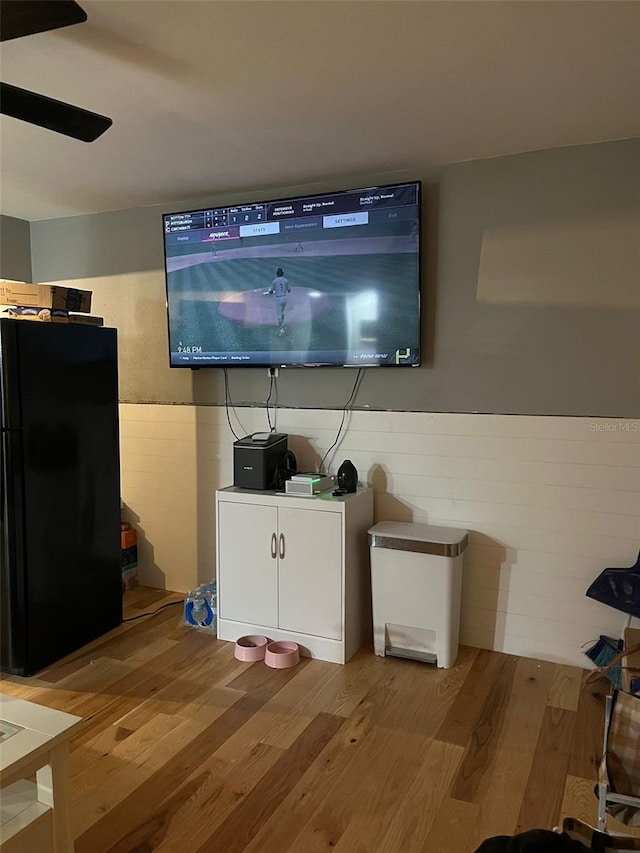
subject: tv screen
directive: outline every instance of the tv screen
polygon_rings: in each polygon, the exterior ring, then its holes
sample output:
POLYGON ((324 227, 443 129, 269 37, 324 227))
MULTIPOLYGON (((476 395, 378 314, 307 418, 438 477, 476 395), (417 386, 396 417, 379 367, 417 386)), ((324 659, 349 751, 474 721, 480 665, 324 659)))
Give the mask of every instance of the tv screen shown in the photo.
POLYGON ((165 214, 163 220, 170 359, 171 367, 286 366, 417 366, 420 362, 420 181, 286 199, 165 214))

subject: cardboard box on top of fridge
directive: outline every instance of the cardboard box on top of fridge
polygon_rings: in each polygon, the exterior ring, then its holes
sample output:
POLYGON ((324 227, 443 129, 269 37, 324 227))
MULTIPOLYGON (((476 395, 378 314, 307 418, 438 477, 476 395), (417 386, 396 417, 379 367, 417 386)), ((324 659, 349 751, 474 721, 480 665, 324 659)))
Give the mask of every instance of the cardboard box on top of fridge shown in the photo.
POLYGON ((72 324, 89 325, 96 327, 104 327, 104 318, 97 316, 86 314, 73 314, 65 310, 60 309, 26 306, 13 306, 0 304, 0 317, 9 317, 14 319, 43 321, 48 322, 72 324))
POLYGON ((36 284, 8 281, 0 281, 0 304, 29 307, 50 308, 88 313, 91 309, 92 292, 78 289, 46 284, 36 284))
POLYGON ((0 318, 9 318, 19 320, 27 320, 45 322, 69 324, 69 319, 68 312, 63 310, 39 307, 0 305, 0 318))
POLYGON ((87 314, 69 312, 68 319, 70 324, 78 324, 104 327, 104 319, 103 317, 87 314))

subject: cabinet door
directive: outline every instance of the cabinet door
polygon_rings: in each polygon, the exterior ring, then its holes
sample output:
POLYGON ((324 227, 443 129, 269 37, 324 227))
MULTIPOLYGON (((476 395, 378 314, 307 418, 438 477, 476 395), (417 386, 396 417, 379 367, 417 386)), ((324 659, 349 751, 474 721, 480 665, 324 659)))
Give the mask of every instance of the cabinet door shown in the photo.
POLYGON ((342 532, 341 516, 336 513, 299 509, 279 509, 279 628, 334 639, 342 639, 342 532))
POLYGON ((277 627, 278 622, 277 579, 277 510, 273 507, 231 503, 221 501, 218 508, 219 524, 218 536, 219 609, 221 619, 246 622, 267 627, 277 627))

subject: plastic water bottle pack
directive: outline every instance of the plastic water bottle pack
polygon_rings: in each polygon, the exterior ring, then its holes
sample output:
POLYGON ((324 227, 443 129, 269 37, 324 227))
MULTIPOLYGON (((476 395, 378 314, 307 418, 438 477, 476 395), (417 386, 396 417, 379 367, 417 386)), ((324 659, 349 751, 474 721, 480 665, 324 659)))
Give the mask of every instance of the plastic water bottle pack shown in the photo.
POLYGON ((200 585, 197 589, 187 592, 184 605, 184 620, 187 625, 207 630, 215 634, 217 626, 217 595, 216 580, 209 583, 200 585))

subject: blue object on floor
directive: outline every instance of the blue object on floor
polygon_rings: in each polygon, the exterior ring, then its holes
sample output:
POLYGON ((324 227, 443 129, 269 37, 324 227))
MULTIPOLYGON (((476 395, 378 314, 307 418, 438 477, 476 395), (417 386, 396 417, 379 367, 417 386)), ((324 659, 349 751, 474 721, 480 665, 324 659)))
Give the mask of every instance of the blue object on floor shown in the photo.
POLYGON ((199 628, 204 628, 212 632, 216 632, 217 624, 217 595, 216 580, 209 583, 200 585, 197 589, 188 592, 185 597, 184 610, 184 619, 186 624, 199 628))

